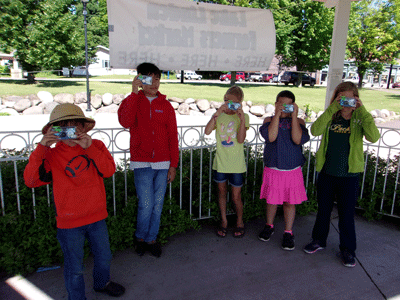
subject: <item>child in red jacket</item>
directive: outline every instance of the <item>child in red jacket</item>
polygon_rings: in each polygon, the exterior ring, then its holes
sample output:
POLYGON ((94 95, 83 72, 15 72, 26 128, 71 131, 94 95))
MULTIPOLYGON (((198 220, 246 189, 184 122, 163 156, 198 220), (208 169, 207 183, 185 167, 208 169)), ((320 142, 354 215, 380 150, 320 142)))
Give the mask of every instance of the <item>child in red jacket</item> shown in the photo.
POLYGON ((94 258, 93 278, 95 291, 118 297, 124 293, 125 288, 117 283, 110 281, 110 269, 111 255, 108 232, 105 220, 108 215, 106 207, 106 197, 103 179, 112 176, 115 171, 115 163, 110 153, 101 141, 93 139, 86 133, 96 125, 94 120, 86 117, 78 106, 71 104, 61 104, 56 106, 50 115, 50 121, 42 128, 43 138, 31 154, 24 172, 25 185, 32 188, 53 183, 53 190, 57 224, 57 236, 64 255, 64 275, 66 288, 68 292, 68 299, 86 299, 83 272, 84 244, 85 238, 88 239, 94 258), (70 127, 75 128, 75 132, 61 133, 55 132, 55 126, 70 127), (56 147, 51 147, 54 143, 56 147))
POLYGON ((156 241, 159 229, 161 215, 167 184, 172 182, 175 178, 179 157, 178 133, 175 112, 172 106, 163 94, 159 92, 161 72, 158 67, 150 63, 142 63, 137 68, 138 75, 134 79, 132 83, 132 92, 121 104, 118 111, 119 122, 125 128, 129 128, 130 134, 130 169, 134 171, 135 186, 139 200, 138 207, 137 228, 135 233, 136 243, 136 251, 140 256, 144 254, 147 248, 156 258, 161 255, 161 246, 156 241))

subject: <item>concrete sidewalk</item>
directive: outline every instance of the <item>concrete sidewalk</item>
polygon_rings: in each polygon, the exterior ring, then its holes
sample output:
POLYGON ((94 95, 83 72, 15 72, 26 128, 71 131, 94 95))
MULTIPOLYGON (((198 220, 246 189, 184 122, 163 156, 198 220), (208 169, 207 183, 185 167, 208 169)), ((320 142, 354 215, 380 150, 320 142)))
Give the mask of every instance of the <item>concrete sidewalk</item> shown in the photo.
MULTIPOLYGON (((333 217, 327 248, 312 255, 304 253, 302 248, 310 240, 315 214, 296 218, 294 229, 296 240, 296 249, 292 251, 282 250, 280 246, 284 227, 282 216, 277 216, 275 224, 275 233, 269 242, 260 242, 257 237, 264 224, 263 219, 246 223, 246 236, 241 239, 232 238, 231 230, 226 238, 220 238, 215 235, 214 227, 206 224, 200 231, 191 231, 174 236, 163 248, 163 254, 159 259, 148 254, 140 257, 131 249, 115 253, 112 263, 112 280, 122 284, 126 287, 126 293, 120 299, 239 299, 364 299, 387 299, 400 295, 400 231, 398 225, 384 221, 375 221, 369 222, 357 215, 356 220, 356 228, 358 236, 357 263, 355 268, 345 268, 337 256, 339 240, 337 229, 337 218, 333 217)), ((61 267, 60 269, 30 275, 26 278, 54 299, 67 299, 61 267)), ((113 299, 107 296, 95 293, 92 289, 92 257, 85 262, 85 279, 88 299, 113 299)), ((23 299, 12 291, 5 283, 0 282, 0 299, 23 299)))

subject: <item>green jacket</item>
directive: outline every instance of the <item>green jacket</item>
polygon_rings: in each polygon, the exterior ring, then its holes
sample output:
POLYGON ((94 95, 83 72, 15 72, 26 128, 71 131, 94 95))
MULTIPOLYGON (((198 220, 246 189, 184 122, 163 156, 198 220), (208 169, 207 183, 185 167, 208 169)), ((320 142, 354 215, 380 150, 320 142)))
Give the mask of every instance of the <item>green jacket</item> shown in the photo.
MULTIPOLYGON (((363 135, 369 141, 373 143, 379 140, 380 134, 376 126, 372 116, 363 105, 354 111, 351 118, 351 131, 349 140, 350 144, 349 161, 348 160, 349 168, 348 173, 359 173, 364 171, 363 135)), ((324 134, 319 148, 316 154, 316 161, 317 159, 316 168, 317 172, 321 171, 325 162, 325 157, 329 139, 329 128, 332 122, 333 115, 342 108, 337 101, 334 101, 326 110, 311 126, 311 134, 314 136, 318 136, 324 134)))

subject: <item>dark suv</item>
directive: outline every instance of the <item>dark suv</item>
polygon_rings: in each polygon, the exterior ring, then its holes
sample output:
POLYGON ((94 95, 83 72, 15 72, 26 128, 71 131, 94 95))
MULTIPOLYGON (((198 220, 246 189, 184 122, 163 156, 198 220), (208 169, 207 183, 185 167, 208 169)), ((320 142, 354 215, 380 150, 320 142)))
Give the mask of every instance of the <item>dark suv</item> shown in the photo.
POLYGON ((307 74, 295 72, 290 72, 288 71, 284 73, 281 78, 281 82, 287 85, 290 83, 294 84, 292 85, 297 85, 299 80, 299 77, 302 76, 302 80, 301 84, 303 85, 308 84, 313 87, 316 83, 316 79, 315 78, 310 76, 307 74))

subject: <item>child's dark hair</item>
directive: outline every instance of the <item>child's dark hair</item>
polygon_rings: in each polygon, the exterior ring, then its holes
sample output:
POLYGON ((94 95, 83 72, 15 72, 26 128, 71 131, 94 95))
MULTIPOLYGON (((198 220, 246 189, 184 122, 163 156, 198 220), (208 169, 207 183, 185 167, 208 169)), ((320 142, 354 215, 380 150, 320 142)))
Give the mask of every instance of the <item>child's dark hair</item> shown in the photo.
POLYGON ((244 95, 243 91, 239 86, 233 85, 235 86, 231 86, 227 91, 226 94, 237 96, 238 100, 243 101, 244 95))
POLYGON ((292 103, 295 103, 295 96, 292 92, 287 90, 284 90, 279 93, 278 94, 276 98, 276 102, 278 102, 278 100, 280 97, 284 97, 292 99, 292 103))
POLYGON ((161 77, 161 72, 159 68, 155 65, 151 63, 146 62, 139 64, 137 67, 137 71, 138 75, 139 73, 143 75, 152 75, 152 74, 156 76, 161 77))

